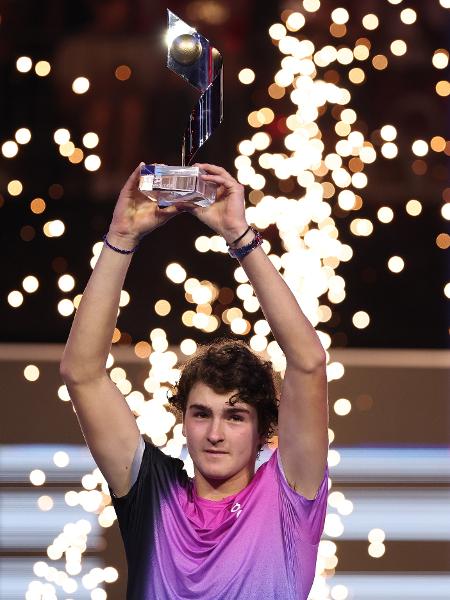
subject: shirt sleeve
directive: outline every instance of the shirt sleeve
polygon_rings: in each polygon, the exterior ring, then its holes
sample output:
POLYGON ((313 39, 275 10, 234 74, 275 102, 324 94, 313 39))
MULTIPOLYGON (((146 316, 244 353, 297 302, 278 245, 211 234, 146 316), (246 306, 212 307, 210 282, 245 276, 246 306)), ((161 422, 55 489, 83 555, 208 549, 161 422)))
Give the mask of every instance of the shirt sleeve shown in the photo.
POLYGON ((328 464, 326 464, 323 478, 314 499, 308 499, 300 493, 292 489, 287 480, 282 464, 278 447, 275 451, 276 455, 274 459, 276 462, 281 491, 281 498, 289 514, 293 514, 301 540, 310 544, 318 544, 322 535, 323 531, 327 507, 328 491, 328 479, 329 471, 328 464))
POLYGON ((167 497, 173 486, 183 482, 187 475, 182 461, 167 455, 153 444, 141 438, 133 462, 132 469, 135 479, 130 489, 126 495, 118 497, 115 496, 110 486, 108 485, 111 500, 115 510, 126 551, 131 553, 142 535, 145 523, 151 523, 159 510, 161 502, 163 496, 167 497))
MULTIPOLYGON (((139 473, 143 455, 145 448, 145 442, 142 436, 140 435, 139 440, 132 463, 131 467, 130 482, 130 489, 132 488, 137 479, 139 473)), ((109 485, 110 497, 118 498, 109 485)))

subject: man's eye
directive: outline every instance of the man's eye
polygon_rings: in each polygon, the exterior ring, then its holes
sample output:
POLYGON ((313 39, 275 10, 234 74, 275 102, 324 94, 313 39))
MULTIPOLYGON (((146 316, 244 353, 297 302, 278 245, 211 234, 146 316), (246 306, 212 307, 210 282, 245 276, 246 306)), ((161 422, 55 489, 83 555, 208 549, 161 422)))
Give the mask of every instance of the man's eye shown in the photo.
MULTIPOLYGON (((245 419, 239 415, 230 415, 230 419, 238 421, 242 421, 245 419)), ((196 417, 203 418, 209 416, 205 413, 200 413, 200 412, 193 415, 196 417)))

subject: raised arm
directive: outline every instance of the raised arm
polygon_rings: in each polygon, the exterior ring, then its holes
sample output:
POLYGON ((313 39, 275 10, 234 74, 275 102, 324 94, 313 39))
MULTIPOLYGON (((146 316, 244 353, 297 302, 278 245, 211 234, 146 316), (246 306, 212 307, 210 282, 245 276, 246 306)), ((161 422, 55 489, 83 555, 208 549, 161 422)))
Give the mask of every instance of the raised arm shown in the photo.
MULTIPOLYGON (((86 442, 99 468, 118 497, 128 492, 130 480, 130 469, 140 435, 134 416, 123 396, 107 374, 106 363, 117 318, 120 295, 132 255, 121 253, 104 244, 103 248, 87 285, 76 313, 60 365, 61 375, 67 387, 86 442)), ((167 221, 178 212, 176 206, 162 209, 138 191, 139 166, 132 174, 121 191, 106 239, 111 246, 127 251, 134 249, 141 237, 167 221)))
MULTIPOLYGON (((279 411, 279 453, 284 470, 291 487, 308 498, 314 497, 323 478, 328 454, 328 408, 325 352, 313 327, 302 311, 291 291, 260 245, 239 261, 253 288, 274 336, 286 356, 287 365, 282 388, 279 411)), ((244 189, 233 177, 222 168, 206 164, 200 164, 209 174, 204 178, 220 185, 218 202, 207 208, 192 208, 194 214, 218 233, 230 244, 244 233, 248 227, 245 217, 245 206, 244 189)), ((236 244, 236 248, 242 247, 251 242, 255 234, 250 229, 236 244)))

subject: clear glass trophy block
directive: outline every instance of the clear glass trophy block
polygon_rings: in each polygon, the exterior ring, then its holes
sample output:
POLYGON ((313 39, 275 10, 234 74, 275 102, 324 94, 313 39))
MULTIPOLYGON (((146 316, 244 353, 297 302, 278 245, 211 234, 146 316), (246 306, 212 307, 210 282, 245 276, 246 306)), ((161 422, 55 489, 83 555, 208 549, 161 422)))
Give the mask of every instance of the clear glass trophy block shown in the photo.
POLYGON ((211 205, 216 198, 217 185, 211 182, 206 182, 200 178, 200 174, 206 174, 206 171, 194 166, 173 166, 158 164, 149 164, 141 167, 139 189, 144 194, 157 202, 158 206, 163 207, 168 206, 185 201, 193 202, 198 205, 204 207, 211 205))

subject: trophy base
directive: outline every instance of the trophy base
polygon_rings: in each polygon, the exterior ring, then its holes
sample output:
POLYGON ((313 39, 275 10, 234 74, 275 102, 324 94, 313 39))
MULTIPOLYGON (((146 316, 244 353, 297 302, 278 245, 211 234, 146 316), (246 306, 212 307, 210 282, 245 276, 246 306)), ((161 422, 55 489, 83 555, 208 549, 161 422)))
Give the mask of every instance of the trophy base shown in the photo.
POLYGON ((202 207, 206 207, 212 204, 216 198, 217 185, 213 183, 204 181, 199 176, 207 172, 197 167, 185 166, 171 166, 159 164, 149 164, 141 167, 139 189, 143 193, 148 197, 156 201, 159 207, 165 207, 182 202, 192 202, 202 207))

